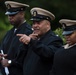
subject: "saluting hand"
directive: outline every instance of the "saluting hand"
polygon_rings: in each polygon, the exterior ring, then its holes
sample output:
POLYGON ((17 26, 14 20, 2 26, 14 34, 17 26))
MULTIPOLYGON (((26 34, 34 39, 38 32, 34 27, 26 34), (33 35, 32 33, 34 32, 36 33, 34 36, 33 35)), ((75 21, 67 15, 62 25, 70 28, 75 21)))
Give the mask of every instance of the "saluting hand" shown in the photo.
POLYGON ((28 44, 30 42, 31 38, 28 36, 24 34, 17 34, 17 36, 20 36, 19 41, 25 43, 23 44, 28 44))
POLYGON ((33 33, 28 36, 34 40, 38 38, 38 34, 33 33))
POLYGON ((28 44, 32 38, 33 40, 37 39, 38 35, 39 34, 35 34, 33 33, 28 36, 24 34, 18 34, 16 35, 21 37, 19 38, 20 42, 23 42, 24 44, 28 44))

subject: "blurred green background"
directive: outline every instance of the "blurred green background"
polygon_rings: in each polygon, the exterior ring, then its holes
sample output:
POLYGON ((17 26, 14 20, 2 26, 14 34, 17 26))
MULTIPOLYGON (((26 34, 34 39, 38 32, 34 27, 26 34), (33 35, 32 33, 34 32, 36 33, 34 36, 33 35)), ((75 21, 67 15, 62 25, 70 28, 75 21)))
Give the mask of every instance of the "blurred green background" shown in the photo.
MULTIPOLYGON (((26 16, 25 17, 29 24, 31 24, 30 17, 31 19, 30 10, 31 8, 36 7, 40 7, 50 11, 51 12, 56 16, 56 18, 52 23, 52 30, 57 34, 65 41, 64 37, 62 35, 62 31, 60 23, 59 25, 59 20, 62 19, 74 19, 75 21, 76 17, 76 9, 75 11, 76 7, 76 0, 12 0, 10 1, 15 1, 24 3, 30 5, 30 6, 31 7, 26 9, 26 14, 25 12, 26 16)), ((9 24, 8 19, 6 15, 5 17, 6 8, 4 2, 7 0, 0 0, 0 44, 5 34, 11 27, 10 22, 9 24)))

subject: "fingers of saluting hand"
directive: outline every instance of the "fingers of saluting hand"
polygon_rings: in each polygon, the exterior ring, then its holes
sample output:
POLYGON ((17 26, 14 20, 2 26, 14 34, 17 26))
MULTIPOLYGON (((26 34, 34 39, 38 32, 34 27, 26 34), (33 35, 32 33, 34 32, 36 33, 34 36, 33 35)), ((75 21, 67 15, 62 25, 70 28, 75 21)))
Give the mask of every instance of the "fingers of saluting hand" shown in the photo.
POLYGON ((24 34, 18 34, 16 35, 21 37, 19 38, 20 42, 22 42, 26 44, 28 44, 29 43, 31 38, 28 36, 24 34))
POLYGON ((35 34, 33 33, 28 36, 33 39, 37 39, 38 38, 38 34, 35 34))
POLYGON ((17 36, 21 36, 20 37, 26 34, 17 34, 17 36))
POLYGON ((16 35, 21 37, 18 39, 22 42, 23 41, 25 41, 23 40, 27 37, 26 36, 25 34, 18 34, 16 35))

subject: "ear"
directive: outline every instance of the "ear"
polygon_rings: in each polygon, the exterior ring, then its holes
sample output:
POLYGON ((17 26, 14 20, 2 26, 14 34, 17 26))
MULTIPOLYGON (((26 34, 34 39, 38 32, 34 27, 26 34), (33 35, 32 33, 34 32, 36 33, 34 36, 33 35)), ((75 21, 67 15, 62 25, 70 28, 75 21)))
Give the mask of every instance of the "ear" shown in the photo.
POLYGON ((48 21, 46 21, 48 27, 49 25, 50 27, 50 22, 48 21))
POLYGON ((23 11, 21 11, 20 14, 23 18, 25 16, 25 12, 23 11))
POLYGON ((49 30, 51 27, 50 22, 48 20, 46 25, 48 26, 46 26, 49 30))

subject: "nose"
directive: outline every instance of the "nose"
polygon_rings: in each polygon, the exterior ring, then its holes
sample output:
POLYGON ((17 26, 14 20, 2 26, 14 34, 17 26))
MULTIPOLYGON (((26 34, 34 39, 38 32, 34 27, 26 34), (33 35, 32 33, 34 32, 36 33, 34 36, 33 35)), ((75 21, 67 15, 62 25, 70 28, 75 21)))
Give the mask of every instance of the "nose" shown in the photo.
POLYGON ((36 23, 32 25, 35 27, 38 25, 36 23))
POLYGON ((11 19, 14 17, 12 15, 8 15, 8 19, 12 20, 11 19))
POLYGON ((34 24, 33 22, 33 27, 37 27, 38 25, 38 23, 36 21, 34 24))

